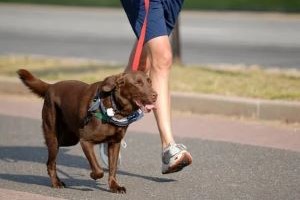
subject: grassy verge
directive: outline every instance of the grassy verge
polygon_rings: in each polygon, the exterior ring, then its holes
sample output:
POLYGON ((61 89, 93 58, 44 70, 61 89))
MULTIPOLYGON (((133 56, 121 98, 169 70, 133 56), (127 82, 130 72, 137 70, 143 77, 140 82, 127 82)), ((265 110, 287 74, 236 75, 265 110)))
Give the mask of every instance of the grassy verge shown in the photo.
MULTIPOLYGON (((184 67, 174 66, 171 75, 171 87, 172 91, 192 92, 210 94, 217 94, 229 96, 235 96, 268 99, 289 100, 300 101, 300 71, 295 71, 264 70, 258 67, 229 66, 218 68, 211 66, 194 66, 184 67)), ((55 80, 61 80, 72 79, 81 80, 89 83, 101 80, 105 77, 114 74, 119 73, 123 71, 123 67, 119 66, 111 66, 94 61, 84 60, 37 57, 21 56, 6 56, 0 58, 0 75, 5 76, 16 77, 16 70, 20 68, 26 68, 42 79, 55 80)))
MULTIPOLYGON (((185 0, 184 7, 185 9, 202 10, 239 10, 262 11, 274 11, 295 12, 300 12, 300 0, 220 0, 185 0)), ((114 6, 112 7, 120 6, 120 0, 0 0, 0 2, 12 2, 25 3, 48 4, 65 5, 88 6, 114 6)))

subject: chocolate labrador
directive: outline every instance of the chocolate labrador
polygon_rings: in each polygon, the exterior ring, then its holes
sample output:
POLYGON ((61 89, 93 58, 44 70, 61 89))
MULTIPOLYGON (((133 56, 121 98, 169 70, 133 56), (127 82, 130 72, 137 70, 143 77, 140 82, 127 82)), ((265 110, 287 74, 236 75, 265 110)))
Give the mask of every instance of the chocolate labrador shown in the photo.
POLYGON ((56 158, 58 153, 59 147, 76 145, 79 141, 83 151, 89 162, 92 171, 89 176, 95 180, 103 177, 104 172, 97 160, 93 149, 94 145, 104 142, 108 142, 109 172, 108 184, 111 192, 122 193, 126 193, 126 189, 118 184, 116 177, 117 163, 120 147, 120 143, 126 132, 128 125, 139 118, 142 113, 152 111, 158 94, 152 89, 150 79, 144 72, 131 72, 110 76, 101 81, 90 84, 73 80, 63 81, 52 84, 47 83, 35 77, 28 71, 24 69, 20 69, 17 73, 25 85, 34 93, 44 99, 42 114, 42 126, 46 145, 48 149, 48 154, 47 169, 53 188, 62 188, 66 185, 58 178, 56 170, 56 158))

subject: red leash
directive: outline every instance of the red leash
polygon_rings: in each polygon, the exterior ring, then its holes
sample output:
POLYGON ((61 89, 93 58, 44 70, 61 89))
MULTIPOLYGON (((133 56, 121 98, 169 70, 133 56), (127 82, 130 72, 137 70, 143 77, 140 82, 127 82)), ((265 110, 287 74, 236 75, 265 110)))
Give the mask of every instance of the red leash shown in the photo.
POLYGON ((149 0, 144 0, 145 8, 145 16, 143 24, 136 48, 134 57, 132 65, 132 71, 137 71, 139 66, 140 60, 141 55, 143 47, 146 34, 147 21, 148 17, 149 5, 149 0))

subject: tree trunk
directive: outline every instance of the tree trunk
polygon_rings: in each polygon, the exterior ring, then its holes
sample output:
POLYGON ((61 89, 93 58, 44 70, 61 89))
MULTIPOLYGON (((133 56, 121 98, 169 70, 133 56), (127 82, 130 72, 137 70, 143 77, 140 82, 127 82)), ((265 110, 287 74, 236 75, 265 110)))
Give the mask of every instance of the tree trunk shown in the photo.
POLYGON ((171 37, 171 41, 173 56, 173 63, 175 64, 182 65, 181 51, 181 47, 180 32, 179 26, 180 22, 180 18, 179 17, 172 33, 171 37))

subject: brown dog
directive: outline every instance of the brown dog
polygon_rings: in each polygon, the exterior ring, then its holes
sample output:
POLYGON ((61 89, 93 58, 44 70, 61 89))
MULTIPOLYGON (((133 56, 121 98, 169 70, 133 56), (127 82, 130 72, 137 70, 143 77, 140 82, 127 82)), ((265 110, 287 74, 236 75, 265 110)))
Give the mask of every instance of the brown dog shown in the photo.
POLYGON ((66 185, 58 178, 56 171, 56 158, 60 146, 70 146, 75 145, 80 141, 81 146, 89 162, 92 171, 90 175, 93 180, 102 178, 104 174, 103 170, 98 163, 93 149, 94 145, 104 142, 108 142, 109 172, 108 182, 110 190, 117 193, 125 193, 126 189, 117 183, 116 176, 117 163, 120 147, 120 143, 126 132, 128 125, 136 115, 136 110, 143 109, 146 113, 152 109, 157 97, 157 93, 151 88, 151 81, 147 75, 142 72, 135 72, 125 73, 108 77, 104 81, 88 84, 78 81, 63 81, 53 84, 49 84, 35 77, 26 70, 22 69, 17 72, 20 78, 23 82, 31 91, 44 99, 44 103, 42 111, 42 126, 44 134, 45 142, 48 148, 48 153, 47 170, 51 180, 52 186, 56 188, 61 188, 66 185), (114 124, 115 121, 119 123, 114 124))

